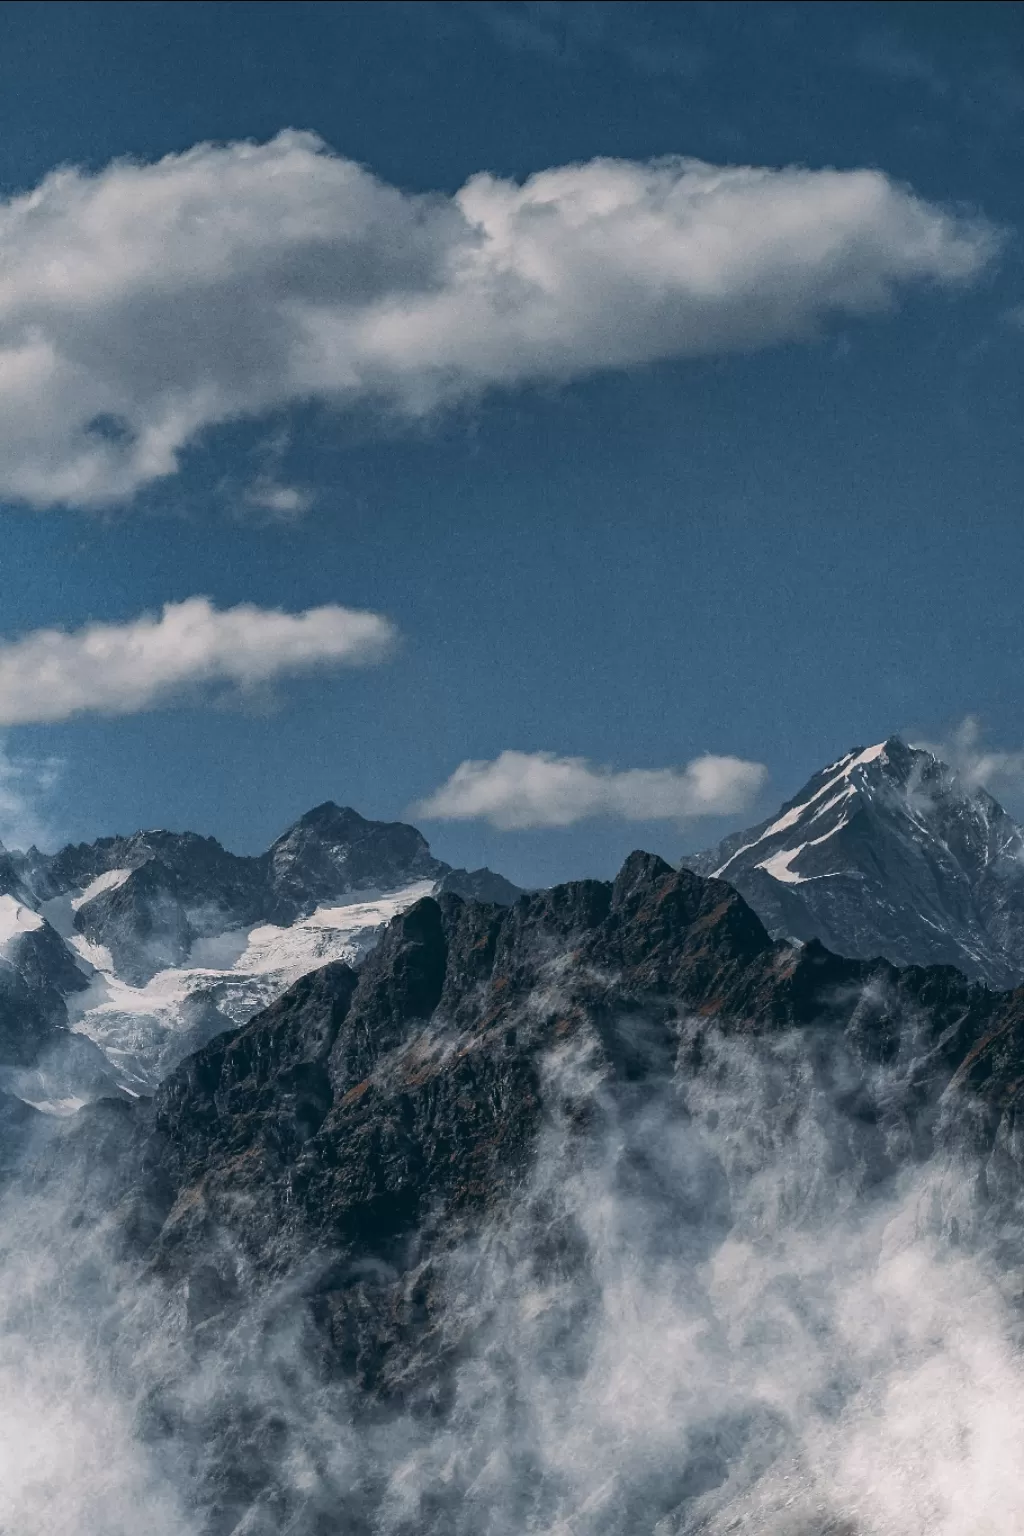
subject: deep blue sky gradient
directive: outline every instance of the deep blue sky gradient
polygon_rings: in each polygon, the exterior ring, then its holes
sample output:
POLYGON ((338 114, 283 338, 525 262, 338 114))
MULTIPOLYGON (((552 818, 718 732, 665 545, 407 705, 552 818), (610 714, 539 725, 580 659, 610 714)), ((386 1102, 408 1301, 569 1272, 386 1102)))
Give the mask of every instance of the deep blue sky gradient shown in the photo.
MULTIPOLYGON (((77 838, 156 824, 213 832, 235 849, 259 848, 307 806, 331 797, 375 816, 397 816, 467 757, 490 758, 505 747, 579 754, 620 767, 664 767, 708 750, 764 760, 772 774, 765 810, 839 752, 904 728, 935 735, 972 711, 1002 745, 1021 745, 1024 551, 1021 379, 1024 330, 1010 315, 1023 301, 1024 6, 1009 4, 478 6, 467 4, 48 4, 0 5, 0 193, 24 190, 62 161, 98 166, 121 154, 150 158, 208 139, 267 138, 286 125, 307 128, 403 188, 453 190, 476 169, 514 176, 593 155, 689 154, 719 162, 879 167, 932 200, 980 211, 1010 233, 998 269, 965 294, 911 293, 897 313, 839 326, 817 340, 734 358, 682 362, 493 398, 431 426, 404 430, 318 408, 209 433, 178 475, 110 514, 0 509, 0 634, 130 616, 192 594, 294 608, 335 601, 386 611, 405 637, 398 658, 382 669, 288 683, 266 710, 190 708, 9 732, 9 752, 62 757, 66 768, 49 812, 59 833, 77 838), (241 494, 279 427, 291 434, 280 472, 316 492, 312 512, 287 526, 252 515, 241 494)), ((689 829, 590 822, 564 832, 500 834, 481 827, 425 827, 437 852, 457 863, 487 861, 526 883, 608 871, 636 844, 674 855, 726 831, 718 821, 689 829)))

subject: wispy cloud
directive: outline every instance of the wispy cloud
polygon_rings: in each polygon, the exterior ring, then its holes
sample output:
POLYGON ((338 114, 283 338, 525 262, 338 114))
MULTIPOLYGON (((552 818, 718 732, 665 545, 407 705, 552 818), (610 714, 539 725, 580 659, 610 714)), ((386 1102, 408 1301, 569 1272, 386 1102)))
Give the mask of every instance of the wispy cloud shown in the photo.
POLYGON ((86 712, 119 715, 148 710, 204 685, 224 685, 247 691, 286 675, 333 667, 371 665, 387 658, 397 635, 391 621, 379 614, 329 605, 293 614, 246 604, 219 611, 203 596, 179 602, 166 604, 158 616, 145 615, 123 624, 94 623, 75 631, 39 630, 0 646, 0 726, 61 721, 86 712))
POLYGON ((277 518, 288 519, 300 517, 312 507, 314 501, 311 493, 300 487, 279 482, 267 476, 259 476, 246 491, 246 500, 248 504, 277 518))
MULTIPOLYGON (((539 172, 521 184, 480 173, 453 195, 414 195, 385 184, 308 133, 286 131, 268 143, 203 144, 150 165, 119 161, 96 173, 56 170, 31 192, 0 203, 0 495, 38 505, 108 503, 176 470, 182 450, 207 426, 319 399, 341 405, 368 399, 397 412, 422 415, 486 390, 645 364, 660 359, 756 348, 812 335, 833 315, 860 315, 886 308, 910 282, 957 285, 973 279, 999 248, 994 228, 930 204, 876 170, 845 171, 711 166, 694 160, 595 161, 539 172)), ((289 482, 272 480, 263 497, 290 498, 289 482)))
POLYGON ((929 54, 913 46, 892 29, 878 29, 864 35, 852 55, 854 63, 898 87, 915 86, 927 92, 938 101, 949 104, 992 130, 1004 129, 1024 112, 1024 76, 1006 51, 1002 55, 991 46, 985 50, 986 57, 979 67, 976 61, 965 69, 941 68, 929 54))
POLYGON ((579 757, 561 757, 553 753, 506 750, 493 760, 464 760, 444 784, 413 808, 413 813, 432 820, 485 820, 500 830, 568 826, 590 817, 610 817, 628 821, 665 820, 680 822, 700 816, 739 813, 747 808, 768 779, 765 766, 730 756, 703 755, 681 768, 612 770, 579 757))
POLYGON ((286 425, 280 424, 256 445, 252 453, 259 467, 241 494, 244 506, 277 521, 292 521, 300 518, 314 506, 315 497, 309 489, 293 482, 287 463, 291 442, 291 436, 286 425))
POLYGON ((950 85, 931 58, 909 45, 897 35, 889 31, 873 31, 862 38, 854 54, 856 62, 864 68, 897 82, 920 84, 940 99, 949 96, 950 85))
POLYGON ((706 67, 708 55, 705 47, 660 28, 656 35, 637 25, 638 9, 602 0, 525 0, 479 0, 461 7, 461 15, 484 25, 497 40, 511 50, 530 53, 570 66, 582 65, 603 54, 622 61, 638 74, 661 78, 672 77, 691 82, 706 67))
POLYGON ((54 826, 46 807, 63 770, 63 762, 57 757, 33 758, 11 752, 5 742, 0 738, 0 844, 9 849, 25 849, 31 846, 50 846, 54 839, 54 826))
POLYGON ((955 769, 968 788, 984 788, 997 798, 1020 801, 1024 794, 1024 749, 999 749, 984 745, 982 724, 977 716, 968 715, 940 741, 915 740, 912 744, 929 751, 955 769))

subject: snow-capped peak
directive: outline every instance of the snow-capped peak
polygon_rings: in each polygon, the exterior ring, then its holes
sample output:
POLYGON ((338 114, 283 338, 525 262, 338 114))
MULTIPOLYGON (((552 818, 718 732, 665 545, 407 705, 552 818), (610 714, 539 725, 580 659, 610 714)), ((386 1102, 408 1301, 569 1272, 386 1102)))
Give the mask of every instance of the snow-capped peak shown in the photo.
POLYGON ((775 934, 803 939, 817 937, 837 951, 867 958, 881 953, 899 963, 949 963, 994 985, 1007 986, 1024 979, 1024 833, 988 793, 963 785, 955 771, 932 754, 892 736, 869 747, 851 750, 814 775, 797 795, 765 822, 683 862, 690 867, 734 883, 775 934))
MULTIPOLYGON (((812 792, 799 796, 775 819, 761 829, 753 839, 732 851, 722 864, 710 873, 719 879, 741 855, 803 822, 810 811, 812 821, 856 794, 855 787, 849 782, 857 769, 883 758, 889 742, 885 741, 868 748, 852 751, 827 768, 810 783, 814 786, 819 778, 825 779, 812 792)), ((800 878, 787 871, 785 875, 775 876, 796 884, 800 878)), ((793 859, 805 844, 788 851, 787 857, 793 859)), ((777 861, 781 854, 776 853, 758 867, 767 867, 768 862, 777 861)))
POLYGON ((0 897, 0 985, 17 1004, 23 1034, 11 1063, 0 1057, 0 1085, 37 1106, 67 1105, 101 1091, 150 1092, 179 1059, 219 1032, 243 1023, 308 971, 336 960, 358 963, 393 916, 439 887, 508 903, 518 890, 489 871, 457 871, 432 856, 425 838, 411 825, 370 821, 351 809, 327 802, 304 815, 261 856, 235 856, 209 837, 155 830, 68 847, 53 855, 12 855, 11 885, 0 897), (76 1063, 86 1065, 89 1084, 80 1086, 66 1062, 57 1072, 52 1061, 68 1057, 68 1025, 76 1063), (46 1080, 33 1056, 51 1062, 46 1080))

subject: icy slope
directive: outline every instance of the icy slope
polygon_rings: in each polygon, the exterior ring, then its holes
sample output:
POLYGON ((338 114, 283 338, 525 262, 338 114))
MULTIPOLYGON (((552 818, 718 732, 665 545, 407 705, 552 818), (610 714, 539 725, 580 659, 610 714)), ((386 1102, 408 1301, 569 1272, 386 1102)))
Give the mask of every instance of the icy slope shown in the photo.
POLYGON ((243 1023, 308 971, 338 959, 355 965, 375 943, 386 922, 433 889, 432 881, 418 881, 398 891, 347 904, 321 908, 290 926, 259 924, 247 930, 229 930, 196 943, 193 953, 197 965, 162 969, 143 984, 134 986, 116 973, 108 950, 69 930, 66 937, 89 980, 87 989, 67 1001, 71 1029, 92 1039, 114 1067, 118 1085, 131 1093, 148 1093, 185 1056, 218 1033, 243 1023))
POLYGON ((350 808, 328 802, 305 814, 260 856, 236 856, 208 837, 157 830, 67 847, 55 854, 0 852, 5 878, 0 880, 0 1089, 49 1112, 66 1113, 99 1094, 148 1094, 182 1057, 264 1008, 304 973, 333 961, 359 962, 392 918, 442 883, 453 890, 467 885, 490 901, 513 901, 519 890, 488 870, 456 871, 433 857, 422 834, 406 824, 369 821, 350 808))

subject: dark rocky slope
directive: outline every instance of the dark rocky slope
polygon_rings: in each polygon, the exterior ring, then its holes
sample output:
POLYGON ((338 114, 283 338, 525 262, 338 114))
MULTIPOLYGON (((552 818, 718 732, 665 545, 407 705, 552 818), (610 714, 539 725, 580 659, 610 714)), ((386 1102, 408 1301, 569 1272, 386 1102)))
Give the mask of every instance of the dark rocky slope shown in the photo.
MULTIPOLYGON (((367 1531, 458 1533, 544 1529, 569 1499, 573 1530, 610 1536, 733 1530, 739 1464, 753 1487, 791 1453, 792 1423, 761 1406, 725 1409, 620 1475, 597 1517, 556 1473, 534 1422, 537 1395, 589 1379, 606 1338, 607 1254, 588 1222, 610 1199, 630 1261, 649 1277, 692 1275, 749 1221, 751 1190, 813 1128, 812 1151, 787 1171, 785 1230, 818 1231, 846 1204, 862 1209, 893 1200, 910 1172, 933 1166, 969 1185, 977 1251, 997 1232, 1005 1263, 1020 1263, 1008 1222, 1023 1186, 1017 1108, 1024 1085, 1024 990, 998 995, 950 970, 838 958, 820 945, 776 943, 732 887, 634 853, 613 884, 581 881, 498 908, 447 895, 422 901, 396 919, 358 974, 338 963, 306 977, 244 1028, 219 1037, 180 1066, 148 1104, 94 1104, 33 1154, 34 1188, 60 1187, 93 1222, 114 1222, 123 1259, 167 1300, 183 1359, 221 1358, 223 1380, 262 1380, 281 1347, 339 1433, 361 1436, 344 1471, 320 1461, 304 1483, 291 1475, 301 1432, 282 1405, 284 1388, 216 1397, 199 1407, 162 1377, 149 1403, 146 1433, 188 1460, 200 1529, 213 1533, 367 1531), (502 1521, 487 1523, 471 1491, 507 1438, 520 1459, 494 1486, 502 1521), (408 1517, 387 1513, 397 1461, 414 1446, 422 1468, 408 1517), (462 1432, 474 1449, 457 1472, 425 1471, 435 1446, 462 1432), (601 1170, 601 1199, 574 1204, 565 1193, 601 1170), (461 1419, 485 1361, 491 1396, 461 1419), (495 1332, 513 1294, 522 1335, 495 1332), (523 1388, 523 1359, 535 1347, 537 1379, 523 1388)), ((801 1536, 860 1530, 834 1509, 799 1527, 801 1536)))

